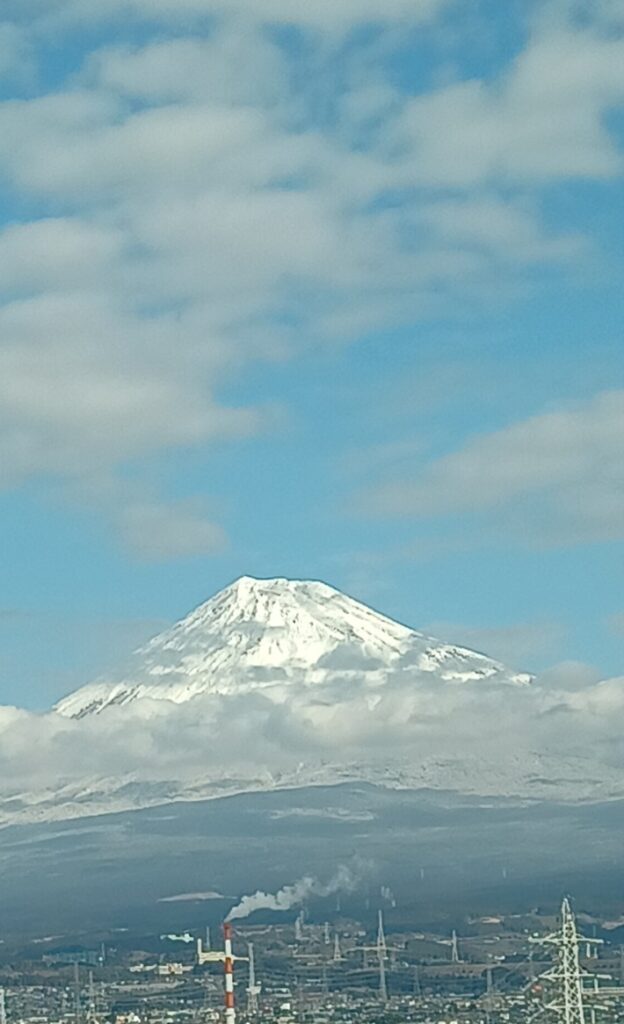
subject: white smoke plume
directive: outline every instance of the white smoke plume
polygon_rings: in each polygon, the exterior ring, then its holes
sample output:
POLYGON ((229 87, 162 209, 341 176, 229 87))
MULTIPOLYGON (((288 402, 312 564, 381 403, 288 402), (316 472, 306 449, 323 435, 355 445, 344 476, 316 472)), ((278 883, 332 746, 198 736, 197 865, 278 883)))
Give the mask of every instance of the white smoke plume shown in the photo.
POLYGON ((259 890, 255 894, 243 896, 239 903, 228 913, 227 921, 245 918, 256 911, 263 909, 283 912, 302 904, 311 897, 323 898, 339 892, 353 892, 357 887, 360 880, 359 873, 342 864, 331 879, 326 884, 308 874, 290 885, 285 886, 276 893, 270 894, 259 890))

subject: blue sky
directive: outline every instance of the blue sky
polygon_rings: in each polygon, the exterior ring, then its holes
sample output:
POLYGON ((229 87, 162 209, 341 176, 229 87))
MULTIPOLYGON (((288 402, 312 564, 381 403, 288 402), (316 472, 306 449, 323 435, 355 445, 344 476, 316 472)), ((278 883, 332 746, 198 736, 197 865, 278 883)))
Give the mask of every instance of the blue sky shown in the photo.
POLYGON ((320 577, 404 621, 536 671, 565 660, 589 663, 602 676, 621 674, 624 657, 623 545, 624 531, 624 358, 622 351, 624 20, 618 0, 456 3, 451 0, 309 0, 304 6, 288 0, 99 0, 8 0, 0 27, 0 499, 3 548, 0 563, 0 701, 39 708, 114 663, 140 641, 241 574, 320 577))

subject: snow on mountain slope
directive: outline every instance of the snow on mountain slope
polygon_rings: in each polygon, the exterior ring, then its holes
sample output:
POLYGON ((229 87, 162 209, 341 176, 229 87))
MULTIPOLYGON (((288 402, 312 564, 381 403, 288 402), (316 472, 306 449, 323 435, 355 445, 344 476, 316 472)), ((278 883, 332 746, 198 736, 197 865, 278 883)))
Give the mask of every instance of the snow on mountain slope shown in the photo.
POLYGON ((91 683, 62 700, 55 709, 64 716, 79 718, 146 698, 183 703, 201 694, 240 694, 258 689, 274 689, 295 682, 304 686, 321 685, 340 680, 374 686, 408 672, 448 683, 488 681, 514 685, 527 684, 531 677, 510 672, 501 664, 473 651, 443 643, 401 625, 323 583, 318 582, 242 577, 169 629, 138 650, 126 671, 117 679, 91 683))
POLYGON ((614 799, 624 793, 619 752, 624 720, 624 679, 567 688, 563 670, 558 683, 515 673, 485 655, 442 642, 389 619, 323 583, 243 577, 137 651, 120 675, 84 686, 44 714, 0 707, 0 825, 26 821, 49 821, 151 806, 172 801, 214 799, 236 793, 365 782, 391 788, 448 790, 476 795, 558 800, 614 799))
POLYGON ((5 798, 0 791, 0 828, 9 825, 61 821, 136 810, 178 802, 194 802, 225 798, 244 793, 291 790, 364 783, 387 789, 447 793, 456 792, 485 799, 506 798, 516 802, 557 801, 564 803, 621 800, 624 796, 624 782, 620 769, 613 765, 599 765, 588 755, 556 756, 533 751, 520 754, 511 752, 505 761, 483 752, 479 755, 428 756, 410 761, 385 758, 381 761, 312 763, 281 772, 251 771, 243 779, 228 777, 227 772, 214 772, 210 777, 142 779, 132 776, 83 777, 79 780, 52 784, 5 798))

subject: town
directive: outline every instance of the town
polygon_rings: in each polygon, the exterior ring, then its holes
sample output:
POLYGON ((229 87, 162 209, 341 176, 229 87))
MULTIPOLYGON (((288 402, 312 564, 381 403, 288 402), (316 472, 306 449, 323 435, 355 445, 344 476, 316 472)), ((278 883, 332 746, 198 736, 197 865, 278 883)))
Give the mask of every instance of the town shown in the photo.
MULTIPOLYGON (((21 944, 6 937, 0 947, 0 1024, 196 1024, 248 1022, 286 1024, 517 1024, 535 1019, 576 1024, 624 1021, 624 921, 573 910, 568 898, 557 908, 534 908, 524 913, 466 917, 448 935, 439 930, 399 929, 386 923, 383 909, 372 913, 365 923, 333 913, 331 922, 314 920, 303 909, 293 921, 256 923, 246 920, 211 929, 138 937, 122 929, 85 944, 42 936, 21 944)), ((386 892, 387 918, 392 921, 391 893, 386 892)))

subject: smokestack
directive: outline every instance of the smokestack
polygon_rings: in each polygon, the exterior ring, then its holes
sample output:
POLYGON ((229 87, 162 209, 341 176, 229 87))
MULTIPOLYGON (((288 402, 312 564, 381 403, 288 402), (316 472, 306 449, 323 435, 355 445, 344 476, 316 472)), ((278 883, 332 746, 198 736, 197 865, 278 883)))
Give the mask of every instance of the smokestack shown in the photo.
POLYGON ((227 922, 223 925, 224 941, 224 968, 225 990, 225 1024, 236 1024, 236 1017, 234 993, 234 980, 233 976, 234 964, 232 948, 232 926, 227 922))

